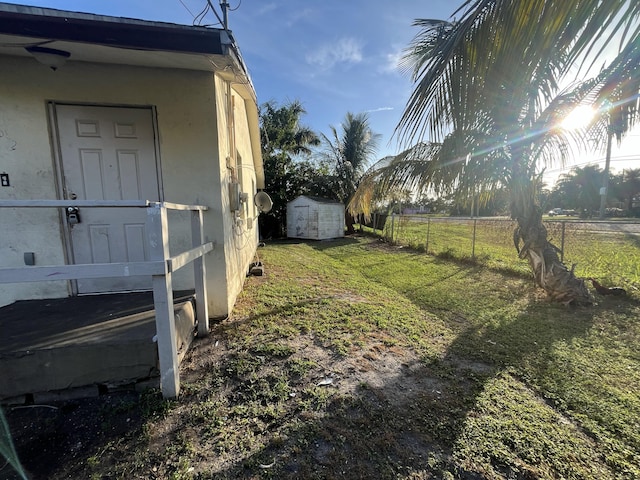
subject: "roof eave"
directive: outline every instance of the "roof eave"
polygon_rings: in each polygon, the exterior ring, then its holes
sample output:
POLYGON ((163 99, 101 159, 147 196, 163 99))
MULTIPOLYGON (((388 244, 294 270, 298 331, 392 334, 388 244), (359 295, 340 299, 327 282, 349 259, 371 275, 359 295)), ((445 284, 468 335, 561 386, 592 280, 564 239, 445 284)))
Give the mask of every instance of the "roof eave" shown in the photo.
POLYGON ((96 44, 107 46, 133 49, 217 55, 225 54, 225 46, 222 41, 221 34, 225 30, 165 23, 97 15, 0 3, 0 33, 26 37, 33 37, 63 41, 96 44))

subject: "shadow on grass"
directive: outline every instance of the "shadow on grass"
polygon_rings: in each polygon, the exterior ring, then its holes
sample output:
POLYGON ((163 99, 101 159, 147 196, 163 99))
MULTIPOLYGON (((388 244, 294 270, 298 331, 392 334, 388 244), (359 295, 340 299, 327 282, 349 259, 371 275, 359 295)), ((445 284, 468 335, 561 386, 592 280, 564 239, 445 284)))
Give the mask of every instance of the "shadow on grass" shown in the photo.
MULTIPOLYGON (((91 452, 111 452, 105 467, 129 471, 133 478, 255 479, 260 478, 350 479, 441 478, 480 479, 485 478, 478 470, 460 463, 454 456, 464 433, 466 421, 473 416, 487 385, 506 373, 520 370, 523 363, 535 359, 537 368, 544 369, 549 364, 554 344, 583 337, 592 326, 594 310, 569 310, 552 305, 533 307, 547 310, 548 315, 534 326, 526 311, 512 321, 493 326, 472 326, 462 331, 451 344, 444 355, 436 359, 405 359, 372 382, 366 367, 344 370, 333 385, 321 386, 304 378, 288 377, 284 366, 289 358, 262 354, 265 358, 258 362, 250 350, 243 358, 252 360, 254 367, 274 368, 282 374, 261 376, 273 389, 280 376, 297 388, 297 396, 279 403, 288 412, 277 416, 273 414, 274 401, 267 397, 256 397, 256 370, 244 376, 230 366, 239 357, 236 352, 221 358, 221 370, 201 369, 213 385, 195 394, 187 392, 180 402, 192 416, 193 408, 201 408, 212 391, 225 389, 238 412, 258 405, 254 418, 249 415, 244 421, 253 425, 239 441, 250 439, 263 444, 249 455, 243 454, 243 446, 231 445, 226 448, 238 448, 237 460, 226 463, 223 468, 209 469, 198 465, 190 444, 212 442, 199 456, 205 466, 207 456, 214 457, 225 452, 217 450, 215 439, 226 421, 213 412, 201 418, 202 423, 191 434, 187 433, 193 426, 193 417, 183 416, 155 439, 164 443, 164 450, 173 449, 170 462, 155 446, 156 453, 149 455, 144 430, 130 396, 124 406, 108 401, 100 409, 95 403, 102 427, 83 421, 87 433, 97 427, 98 432, 89 445, 81 445, 89 436, 73 441, 58 430, 59 420, 50 421, 48 427, 58 441, 65 441, 77 463, 64 471, 68 475, 87 478, 91 452), (346 393, 339 387, 348 381, 356 387, 346 393), (143 448, 140 453, 131 450, 135 444, 143 448), (192 463, 196 470, 188 476, 188 467, 192 463)), ((27 466, 34 478, 65 478, 51 475, 60 461, 52 457, 44 464, 40 462, 53 447, 41 442, 44 457, 33 456, 27 466)), ((497 463, 494 470, 509 479, 540 478, 518 466, 497 463)), ((219 337, 215 335, 200 342, 200 347, 212 348, 219 337)), ((331 362, 338 362, 343 358, 322 346, 331 362)), ((269 314, 295 311, 299 305, 292 304, 269 314)), ((320 369, 315 374, 326 375, 327 371, 320 369)), ((88 411, 82 406, 77 413, 88 411)))
MULTIPOLYGON (((409 362, 400 366, 396 375, 387 376, 382 385, 369 385, 363 382, 354 394, 335 398, 319 413, 308 413, 297 427, 267 443, 261 450, 223 471, 206 478, 250 478, 268 464, 266 477, 301 478, 401 478, 412 473, 423 472, 429 478, 446 478, 447 472, 458 478, 484 478, 479 474, 466 470, 452 460, 452 455, 468 417, 477 405, 477 401, 488 383, 506 372, 521 370, 522 364, 535 359, 537 368, 544 369, 550 358, 549 353, 557 342, 570 342, 585 335, 592 326, 594 310, 570 310, 553 305, 536 308, 546 310, 548 314, 540 323, 532 324, 531 316, 525 312, 512 321, 496 326, 475 326, 462 331, 448 349, 444 356, 435 360, 409 362)), ((510 478, 533 478, 509 465, 496 465, 496 469, 510 478)), ((567 454, 567 461, 580 454, 572 451, 567 454)))
POLYGON ((631 242, 636 248, 640 249, 640 231, 638 232, 631 232, 625 231, 624 234, 625 238, 631 242))
MULTIPOLYGON (((531 402, 513 415, 534 415, 528 409, 533 404, 548 405, 540 417, 553 413, 540 430, 528 433, 533 447, 518 445, 520 439, 500 438, 504 444, 489 445, 484 458, 492 471, 485 473, 511 479, 554 478, 634 478, 611 466, 603 451, 593 448, 591 434, 564 417, 554 398, 548 396, 538 381, 546 370, 562 368, 554 350, 559 346, 580 343, 591 333, 596 317, 611 311, 630 316, 634 314, 635 302, 607 303, 588 309, 570 309, 533 300, 525 303, 521 313, 508 319, 480 321, 476 319, 451 319, 458 334, 442 356, 417 359, 404 359, 394 366, 392 358, 379 355, 377 361, 387 366, 384 375, 370 376, 372 367, 361 364, 343 371, 336 390, 327 398, 321 393, 334 386, 314 387, 305 407, 295 406, 283 419, 266 422, 263 446, 249 455, 218 470, 202 473, 199 478, 445 478, 485 479, 477 457, 466 462, 456 455, 462 448, 483 449, 486 438, 469 438, 469 423, 480 417, 486 392, 504 384, 517 394, 510 401, 517 406, 520 387, 531 402), (577 432, 575 438, 561 438, 565 432, 555 428, 564 421, 577 432), (356 386, 347 392, 340 389, 340 382, 356 386)), ((456 270, 441 278, 423 278, 419 287, 411 281, 392 287, 425 311, 434 312, 434 306, 425 300, 424 288, 455 276, 473 275, 479 267, 458 264, 456 270)), ((416 253, 404 249, 409 256, 416 253)), ((368 351, 362 356, 375 355, 368 351)), ((497 430, 505 425, 495 424, 497 430)))
POLYGON ((307 239, 286 238, 269 240, 264 242, 265 244, 274 245, 302 245, 300 244, 308 245, 314 249, 319 251, 323 251, 332 248, 359 243, 357 239, 358 234, 337 238, 317 240, 307 239))
MULTIPOLYGON (((563 314, 559 319, 550 317, 543 335, 533 335, 531 320, 526 313, 506 324, 487 328, 469 328, 459 335, 442 358, 410 361, 400 364, 395 374, 385 376, 381 383, 361 381, 351 394, 336 394, 324 405, 291 412, 299 420, 289 425, 274 422, 268 426, 270 440, 258 451, 223 470, 201 475, 197 478, 448 478, 479 479, 483 476, 456 463, 453 454, 468 417, 476 406, 486 384, 507 371, 520 368, 520 362, 536 357, 542 367, 547 359, 546 354, 557 341, 568 342, 585 334, 591 326, 591 314, 587 311, 569 311, 552 308, 554 314, 563 314)), ((496 469, 510 479, 533 478, 506 465, 497 465, 496 469)), ((368 378, 365 372, 356 370, 350 373, 354 378, 368 378)))

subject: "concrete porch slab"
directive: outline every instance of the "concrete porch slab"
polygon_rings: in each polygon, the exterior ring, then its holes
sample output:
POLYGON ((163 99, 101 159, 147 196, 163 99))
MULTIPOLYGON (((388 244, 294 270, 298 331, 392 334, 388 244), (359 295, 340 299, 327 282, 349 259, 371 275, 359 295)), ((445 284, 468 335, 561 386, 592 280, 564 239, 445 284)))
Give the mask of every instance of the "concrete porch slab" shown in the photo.
MULTIPOLYGON (((131 383, 157 376, 158 361, 153 300, 151 292, 72 297, 57 299, 19 301, 0 309, 0 381, 0 402, 45 392, 52 392, 94 385, 114 385, 131 383)), ((195 312, 192 292, 175 292, 176 328, 178 332, 177 345, 180 357, 184 356, 190 345, 195 331, 195 312)))

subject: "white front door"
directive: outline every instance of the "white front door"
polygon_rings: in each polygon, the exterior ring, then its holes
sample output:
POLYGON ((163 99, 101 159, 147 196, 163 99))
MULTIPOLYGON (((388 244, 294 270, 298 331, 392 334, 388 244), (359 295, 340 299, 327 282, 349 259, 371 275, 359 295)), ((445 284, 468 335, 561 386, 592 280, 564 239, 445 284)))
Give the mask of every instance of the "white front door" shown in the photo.
MULTIPOLYGON (((64 194, 66 199, 89 200, 147 200, 156 201, 160 199, 152 110, 148 108, 131 108, 55 105, 55 112, 61 159, 64 194)), ((72 256, 74 264, 123 262, 148 260, 145 229, 146 210, 142 208, 81 208, 79 212, 79 224, 69 225, 72 256)), ((78 279, 77 284, 77 293, 92 293, 151 289, 151 277, 124 277, 99 279, 78 279)))

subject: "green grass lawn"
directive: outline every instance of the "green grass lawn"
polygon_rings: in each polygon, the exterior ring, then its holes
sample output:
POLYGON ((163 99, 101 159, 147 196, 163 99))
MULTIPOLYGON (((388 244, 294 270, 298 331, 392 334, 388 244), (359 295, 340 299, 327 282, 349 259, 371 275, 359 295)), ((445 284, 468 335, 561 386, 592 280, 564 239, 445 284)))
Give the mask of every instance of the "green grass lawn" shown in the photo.
MULTIPOLYGON (((529 271, 528 263, 518 258, 513 241, 514 222, 502 219, 477 219, 474 245, 474 219, 429 217, 406 216, 394 220, 388 219, 384 233, 385 237, 399 244, 446 258, 469 259, 493 269, 501 269, 527 275, 529 271)), ((616 222, 607 224, 615 226, 607 231, 597 231, 592 223, 575 221, 545 221, 550 241, 559 248, 564 247, 564 261, 570 267, 575 264, 576 276, 597 278, 601 283, 609 285, 620 285, 635 291, 640 290, 640 236, 627 234, 615 228, 616 222)))
POLYGON ((261 479, 276 478, 331 479, 335 478, 420 479, 640 479, 640 304, 635 297, 602 298, 594 307, 573 309, 548 302, 527 276, 510 275, 466 262, 457 262, 390 245, 368 236, 327 242, 273 243, 258 250, 266 275, 248 278, 232 317, 213 327, 210 338, 197 340, 182 367, 181 398, 167 403, 154 392, 143 395, 136 403, 105 409, 105 418, 116 423, 120 415, 141 419, 128 434, 115 439, 104 432, 94 432, 99 441, 49 478, 82 478, 261 479))

